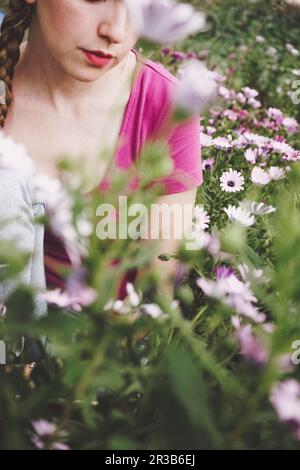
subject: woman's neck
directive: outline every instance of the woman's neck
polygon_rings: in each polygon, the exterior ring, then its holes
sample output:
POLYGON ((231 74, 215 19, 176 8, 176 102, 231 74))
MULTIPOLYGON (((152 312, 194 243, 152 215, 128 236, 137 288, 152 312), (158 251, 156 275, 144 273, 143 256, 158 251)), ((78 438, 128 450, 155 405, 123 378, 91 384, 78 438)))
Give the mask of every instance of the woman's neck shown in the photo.
POLYGON ((104 109, 110 106, 110 94, 108 90, 113 91, 114 83, 117 86, 125 71, 129 56, 134 53, 132 51, 119 63, 94 81, 83 81, 66 74, 51 60, 46 59, 36 45, 37 43, 29 37, 28 41, 21 44, 20 51, 20 59, 15 68, 14 83, 19 91, 23 92, 34 101, 48 105, 54 112, 67 114, 69 112, 74 115, 80 111, 80 113, 87 111, 92 107, 95 102, 100 100, 104 109))

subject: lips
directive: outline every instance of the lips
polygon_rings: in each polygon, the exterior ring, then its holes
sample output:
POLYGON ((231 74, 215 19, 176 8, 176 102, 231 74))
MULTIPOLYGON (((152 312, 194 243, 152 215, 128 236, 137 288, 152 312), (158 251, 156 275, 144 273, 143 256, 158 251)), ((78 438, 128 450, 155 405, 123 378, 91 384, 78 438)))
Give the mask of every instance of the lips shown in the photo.
POLYGON ((114 57, 110 54, 106 54, 105 52, 97 50, 98 51, 90 50, 83 50, 86 52, 97 55, 99 57, 109 58, 113 58, 114 57))
POLYGON ((107 54, 102 51, 90 51, 82 50, 85 55, 85 56, 88 61, 92 66, 101 67, 108 65, 114 58, 112 55, 107 54))

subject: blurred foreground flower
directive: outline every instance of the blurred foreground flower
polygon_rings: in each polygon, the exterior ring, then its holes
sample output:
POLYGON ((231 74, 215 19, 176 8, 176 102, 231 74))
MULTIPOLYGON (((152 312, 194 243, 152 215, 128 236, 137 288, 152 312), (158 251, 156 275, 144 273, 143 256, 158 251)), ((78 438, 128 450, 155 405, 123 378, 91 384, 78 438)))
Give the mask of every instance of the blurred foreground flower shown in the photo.
POLYGON ((180 41, 190 35, 204 30, 205 24, 205 18, 204 13, 196 12, 191 5, 184 3, 177 3, 173 0, 125 0, 136 32, 140 37, 157 43, 166 44, 171 42, 180 41))
POLYGON ((106 311, 112 310, 122 315, 128 315, 134 311, 134 319, 140 318, 140 315, 147 315, 153 318, 163 318, 167 316, 156 303, 142 303, 142 296, 141 292, 137 293, 132 283, 127 283, 126 285, 127 297, 123 300, 111 300, 106 303, 103 308, 106 311))
POLYGON ((290 425, 293 429, 295 437, 300 440, 300 383, 293 379, 289 379, 279 384, 274 385, 271 392, 270 400, 276 411, 278 415, 280 420, 290 425))
POLYGON ((237 329, 236 334, 236 338, 238 339, 241 349, 241 354, 250 362, 254 363, 258 365, 265 365, 268 359, 268 354, 266 350, 260 341, 253 334, 251 325, 247 324, 249 325, 244 325, 237 329))
POLYGON ((196 283, 201 290, 208 296, 219 300, 223 303, 233 308, 236 312, 249 318, 258 323, 262 323, 266 318, 265 314, 259 312, 255 306, 257 299, 251 291, 249 282, 243 282, 237 278, 236 274, 230 274, 226 276, 223 275, 215 280, 209 280, 203 277, 198 279, 196 283))
POLYGON ((196 60, 190 60, 184 64, 178 71, 178 76, 180 83, 175 92, 174 101, 177 108, 185 110, 192 113, 200 113, 204 111, 216 93, 217 89, 216 81, 215 81, 213 73, 208 70, 203 63, 196 60))
POLYGON ((32 422, 34 433, 31 438, 31 439, 34 444, 38 449, 58 450, 70 450, 70 447, 64 443, 57 440, 63 438, 67 436, 66 432, 57 428, 56 424, 50 422, 42 419, 32 422))
POLYGON ((59 288, 39 294, 41 298, 45 300, 50 304, 55 305, 60 308, 65 308, 77 311, 81 311, 83 306, 88 306, 92 304, 96 298, 97 294, 95 290, 88 286, 84 285, 82 272, 79 268, 79 270, 74 270, 71 275, 66 282, 66 289, 63 291, 59 288))
POLYGON ((79 238, 75 229, 72 218, 73 218, 72 205, 73 204, 71 195, 66 191, 59 179, 50 177, 47 175, 39 172, 34 179, 34 183, 35 199, 38 200, 44 201, 46 205, 46 212, 49 219, 50 227, 57 236, 59 236, 64 244, 73 266, 78 268, 81 264, 81 254, 85 253, 83 245, 79 243, 79 238))

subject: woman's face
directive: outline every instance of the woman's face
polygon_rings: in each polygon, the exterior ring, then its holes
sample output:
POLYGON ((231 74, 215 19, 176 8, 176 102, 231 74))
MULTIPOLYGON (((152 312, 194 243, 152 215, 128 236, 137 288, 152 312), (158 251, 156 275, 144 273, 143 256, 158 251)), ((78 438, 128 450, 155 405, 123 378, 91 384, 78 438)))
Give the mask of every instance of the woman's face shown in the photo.
POLYGON ((82 80, 96 79, 108 70, 119 64, 138 40, 130 22, 127 9, 123 0, 24 0, 29 4, 36 4, 36 26, 40 47, 46 48, 45 53, 50 55, 65 73, 82 80), (82 49, 93 51, 100 50, 116 57, 103 67, 96 67, 88 61, 82 49))

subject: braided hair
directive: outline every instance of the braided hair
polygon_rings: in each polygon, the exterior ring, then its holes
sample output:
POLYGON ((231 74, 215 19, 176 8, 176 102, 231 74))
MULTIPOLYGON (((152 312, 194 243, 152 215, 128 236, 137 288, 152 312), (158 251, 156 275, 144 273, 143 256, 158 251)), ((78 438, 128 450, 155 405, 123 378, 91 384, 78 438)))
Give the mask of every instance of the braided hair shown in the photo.
POLYGON ((15 67, 20 59, 20 47, 26 31, 30 26, 35 5, 28 4, 25 0, 9 0, 9 5, 1 24, 0 35, 0 81, 3 80, 5 87, 5 104, 0 103, 0 124, 3 129, 9 106, 11 104, 12 98, 12 81, 15 67))

